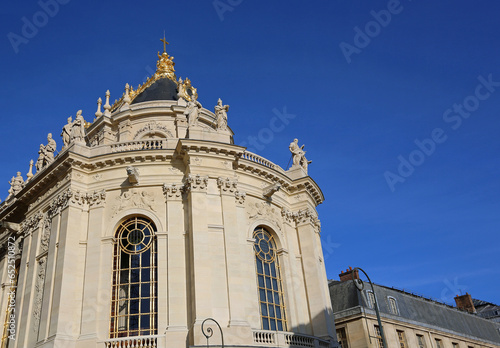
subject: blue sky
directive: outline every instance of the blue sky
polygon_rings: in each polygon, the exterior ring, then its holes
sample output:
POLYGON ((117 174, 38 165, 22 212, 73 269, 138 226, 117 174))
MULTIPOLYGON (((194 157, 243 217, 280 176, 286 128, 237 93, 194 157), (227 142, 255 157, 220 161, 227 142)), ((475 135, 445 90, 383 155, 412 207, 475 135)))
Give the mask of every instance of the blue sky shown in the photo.
POLYGON ((122 95, 125 82, 136 86, 155 70, 156 52, 162 49, 160 38, 166 30, 169 53, 175 57, 177 76, 188 77, 198 89, 200 102, 211 111, 219 98, 231 106, 228 114, 236 144, 249 144, 249 138, 258 140, 248 147, 284 168, 290 160, 288 145, 296 136, 312 161, 309 173, 320 186, 327 200, 319 208, 328 278, 338 279, 338 273, 349 266, 364 268, 374 282, 406 289, 449 302, 461 291, 487 301, 500 303, 499 231, 500 227, 500 113, 500 31, 498 25, 499 2, 493 1, 326 1, 251 1, 247 0, 115 2, 60 0, 57 10, 34 1, 11 2, 0 9, 1 57, 0 107, 2 122, 0 129, 0 199, 6 199, 9 179, 18 171, 26 175, 30 158, 36 160, 39 143, 46 143, 46 134, 52 131, 60 149, 62 141, 59 135, 67 117, 82 109, 85 120, 92 120, 97 101, 110 88, 112 101, 122 95), (278 113, 289 122, 282 127, 271 126, 278 113))

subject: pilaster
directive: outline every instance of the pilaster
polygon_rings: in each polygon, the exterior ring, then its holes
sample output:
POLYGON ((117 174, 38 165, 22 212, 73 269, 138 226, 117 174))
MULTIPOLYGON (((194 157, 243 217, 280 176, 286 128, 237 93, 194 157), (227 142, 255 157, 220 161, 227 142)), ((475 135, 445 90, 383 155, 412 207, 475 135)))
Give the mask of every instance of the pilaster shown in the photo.
POLYGON ((187 338, 188 328, 187 278, 186 257, 186 232, 184 213, 183 198, 184 186, 181 184, 165 184, 163 188, 166 200, 166 207, 167 233, 165 236, 165 243, 164 264, 166 268, 165 273, 167 277, 166 281, 159 284, 158 289, 160 293, 163 291, 167 294, 166 304, 160 305, 160 313, 162 312, 166 315, 159 320, 159 330, 166 330, 166 341, 168 345, 177 346, 185 344, 187 338))
POLYGON ((333 314, 330 303, 329 293, 325 290, 326 274, 323 273, 324 269, 320 263, 322 256, 320 247, 318 244, 316 234, 317 229, 316 224, 317 218, 314 212, 309 209, 301 209, 295 215, 297 232, 302 260, 302 265, 310 317, 313 331, 312 335, 325 338, 333 336, 334 325, 333 314))
POLYGON ((246 290, 248 286, 247 282, 248 274, 242 270, 242 266, 246 264, 249 260, 245 258, 245 239, 246 232, 244 228, 244 209, 241 209, 245 195, 237 190, 238 183, 237 178, 226 178, 218 177, 217 184, 220 190, 222 215, 224 230, 225 262, 226 266, 229 313, 229 325, 225 336, 228 344, 243 344, 252 340, 252 333, 250 325, 246 317, 245 308, 245 303, 249 303, 246 290))

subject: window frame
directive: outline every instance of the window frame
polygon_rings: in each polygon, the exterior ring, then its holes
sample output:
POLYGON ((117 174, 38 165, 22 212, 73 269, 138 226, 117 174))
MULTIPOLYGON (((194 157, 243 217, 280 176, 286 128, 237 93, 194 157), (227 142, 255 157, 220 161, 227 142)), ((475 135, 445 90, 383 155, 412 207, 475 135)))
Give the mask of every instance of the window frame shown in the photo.
POLYGON ((114 231, 112 274, 112 290, 110 314, 109 337, 114 338, 156 335, 158 331, 158 275, 157 228, 155 223, 147 216, 137 214, 124 217, 117 225, 114 231))
POLYGON ((252 246, 255 270, 256 278, 257 296, 259 307, 261 330, 282 331, 287 331, 289 323, 288 320, 288 310, 286 304, 286 298, 283 277, 283 269, 280 262, 281 254, 278 244, 275 237, 276 235, 272 229, 264 225, 259 225, 254 228, 252 235, 254 241, 252 246), (267 246, 269 250, 264 250, 266 247, 266 241, 269 242, 267 246), (257 234, 263 234, 261 238, 257 238, 257 234), (270 302, 268 297, 272 297, 270 302), (261 246, 265 247, 262 250, 261 246))

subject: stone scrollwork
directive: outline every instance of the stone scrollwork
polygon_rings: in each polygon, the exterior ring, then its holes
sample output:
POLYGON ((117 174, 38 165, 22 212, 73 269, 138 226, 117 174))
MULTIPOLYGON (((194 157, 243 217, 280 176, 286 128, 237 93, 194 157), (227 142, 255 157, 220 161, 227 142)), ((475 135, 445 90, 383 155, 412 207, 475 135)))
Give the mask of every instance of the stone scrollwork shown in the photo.
POLYGON ((202 176, 198 174, 194 175, 190 174, 186 177, 185 182, 186 187, 185 185, 187 191, 195 191, 206 190, 208 182, 208 176, 202 176))
POLYGON ((221 193, 233 193, 237 191, 238 178, 225 178, 219 177, 217 180, 217 184, 221 191, 221 193))
POLYGON ((183 191, 184 191, 184 187, 183 185, 175 184, 164 184, 163 187, 163 191, 165 195, 166 199, 181 199, 183 191))

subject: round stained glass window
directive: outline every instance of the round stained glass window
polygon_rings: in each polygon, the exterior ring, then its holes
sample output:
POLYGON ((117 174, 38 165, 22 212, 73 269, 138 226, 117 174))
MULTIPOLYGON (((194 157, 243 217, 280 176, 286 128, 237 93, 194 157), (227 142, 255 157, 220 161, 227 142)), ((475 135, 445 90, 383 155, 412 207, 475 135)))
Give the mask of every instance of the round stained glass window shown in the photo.
POLYGON ((156 229, 151 221, 142 217, 133 217, 121 223, 120 227, 119 227, 117 236, 119 240, 120 246, 123 251, 129 254, 138 254, 143 252, 149 248, 153 239, 156 229))
POLYGON ((265 262, 270 262, 274 261, 276 255, 275 250, 273 238, 268 232, 263 229, 258 229, 254 234, 255 241, 254 246, 255 255, 265 262))

